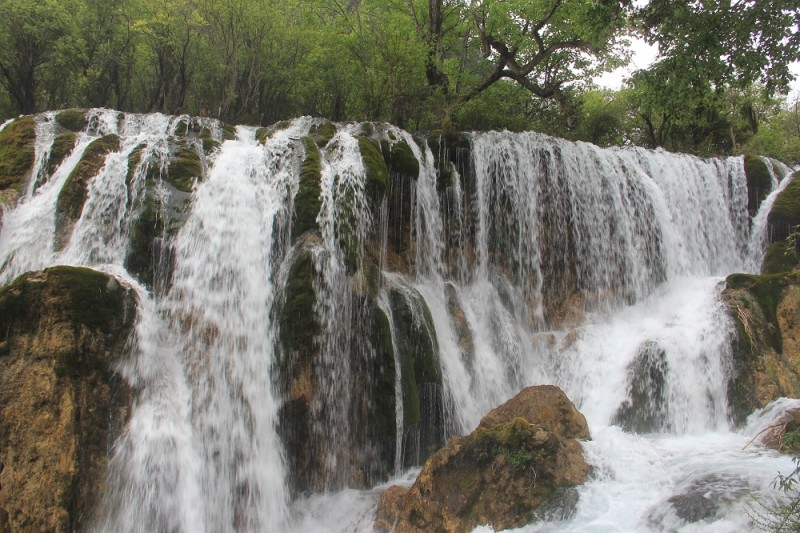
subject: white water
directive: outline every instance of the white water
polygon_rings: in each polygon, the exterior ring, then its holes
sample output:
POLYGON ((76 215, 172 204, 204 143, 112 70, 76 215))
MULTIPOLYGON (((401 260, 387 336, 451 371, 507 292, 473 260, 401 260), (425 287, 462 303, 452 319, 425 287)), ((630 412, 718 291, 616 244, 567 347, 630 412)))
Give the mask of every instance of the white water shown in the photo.
MULTIPOLYGON (((768 485, 777 472, 791 469, 789 460, 747 443, 757 431, 753 425, 738 432, 729 429, 725 384, 729 369, 729 326, 718 297, 722 275, 752 267, 763 252, 763 213, 759 213, 750 238, 742 164, 740 159, 712 160, 633 149, 606 150, 532 134, 489 133, 472 135, 474 174, 447 192, 457 215, 448 219, 437 191, 433 154, 399 129, 384 130, 407 142, 421 164, 412 204, 415 273, 402 275, 385 271, 377 305, 393 323, 386 292, 392 287, 417 292, 429 309, 440 354, 448 431, 469 432, 486 412, 529 384, 557 383, 588 418, 593 438, 584 445, 594 472, 569 520, 528 526, 524 531, 730 531, 748 529, 747 505, 750 492, 773 498, 768 485), (643 435, 625 433, 612 423, 627 395, 628 369, 645 345, 663 349, 666 372, 659 432, 643 435), (670 500, 687 492, 708 494, 711 510, 694 524, 679 518, 670 500), (475 235, 470 258, 466 245, 450 251, 444 237, 448 224, 475 235), (471 342, 466 346, 450 309, 460 307, 471 342), (553 309, 570 297, 572 317, 553 309)), ((171 241, 175 260, 171 288, 155 297, 123 271, 130 228, 145 192, 148 169, 166 167, 173 135, 193 119, 92 110, 87 131, 78 135, 73 151, 49 177, 45 165, 54 136, 53 114, 38 116, 35 176, 16 208, 5 213, 0 235, 0 282, 7 283, 22 272, 55 264, 88 265, 114 273, 138 290, 140 314, 131 358, 119 371, 140 391, 129 426, 114 448, 98 531, 370 531, 379 487, 367 490, 348 489, 290 499, 284 455, 276 430, 279 404, 272 379, 278 333, 274 315, 282 280, 280 269, 293 257, 287 230, 305 147, 299 140, 313 123, 300 118, 261 145, 247 127, 202 162, 207 171, 194 190, 188 219, 171 241), (121 145, 90 182, 87 200, 63 251, 55 249, 55 205, 58 193, 91 141, 108 132, 120 135, 121 145), (137 146, 144 146, 138 168, 128 169, 128 157, 137 146)), ((335 488, 346 484, 353 436, 349 422, 359 398, 348 354, 371 353, 359 324, 366 312, 352 303, 366 281, 360 267, 371 234, 385 244, 385 204, 378 215, 368 205, 355 125, 343 127, 322 151, 320 242, 314 246, 323 381, 314 431, 329 439, 322 484, 335 488), (354 277, 351 270, 346 243, 359 253, 354 277)), ((400 483, 411 484, 412 476, 400 473, 404 407, 397 401, 395 452, 391 467, 400 483)), ((219 123, 203 122, 221 140, 219 123)))

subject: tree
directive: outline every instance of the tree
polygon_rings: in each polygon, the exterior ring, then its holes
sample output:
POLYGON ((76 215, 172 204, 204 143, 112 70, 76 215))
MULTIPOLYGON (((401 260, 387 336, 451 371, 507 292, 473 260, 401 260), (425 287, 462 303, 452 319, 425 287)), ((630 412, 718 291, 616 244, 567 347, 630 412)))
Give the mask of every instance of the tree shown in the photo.
POLYGON ((16 0, 0 2, 0 84, 6 90, 18 112, 25 114, 37 111, 40 98, 49 99, 47 94, 42 94, 42 85, 48 65, 56 60, 56 56, 60 53, 61 40, 74 32, 71 22, 69 3, 50 0, 16 0))
POLYGON ((643 35, 648 42, 658 45, 662 60, 677 66, 685 66, 690 62, 697 66, 686 75, 700 73, 714 87, 730 86, 745 88, 756 82, 762 83, 769 93, 786 91, 793 77, 788 67, 792 62, 800 60, 800 11, 796 0, 651 0, 637 14, 643 35))

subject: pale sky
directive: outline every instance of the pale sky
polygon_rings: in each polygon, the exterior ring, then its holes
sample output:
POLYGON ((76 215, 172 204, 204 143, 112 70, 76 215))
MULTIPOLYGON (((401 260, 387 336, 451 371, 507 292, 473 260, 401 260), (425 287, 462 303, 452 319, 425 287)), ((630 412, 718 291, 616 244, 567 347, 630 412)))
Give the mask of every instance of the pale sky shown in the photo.
MULTIPOLYGON (((633 57, 630 65, 605 74, 594 80, 599 86, 614 90, 618 90, 621 88, 624 78, 628 77, 635 70, 647 67, 654 61, 658 53, 657 46, 652 46, 645 43, 642 39, 636 38, 631 38, 631 47, 633 51, 633 57)), ((795 79, 792 84, 789 96, 789 101, 793 100, 800 99, 800 62, 795 62, 790 66, 791 72, 795 75, 795 79)))

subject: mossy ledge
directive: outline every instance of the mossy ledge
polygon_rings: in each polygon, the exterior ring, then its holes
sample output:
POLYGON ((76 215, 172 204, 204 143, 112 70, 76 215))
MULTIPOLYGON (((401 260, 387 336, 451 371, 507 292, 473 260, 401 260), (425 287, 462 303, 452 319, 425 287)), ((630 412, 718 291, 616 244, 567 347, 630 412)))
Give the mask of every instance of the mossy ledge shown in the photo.
POLYGON ((337 129, 335 124, 329 121, 325 121, 320 124, 311 127, 308 134, 319 147, 323 147, 327 145, 337 132, 337 129))
POLYGON ((61 249, 66 243, 73 226, 79 217, 88 193, 88 184, 91 179, 96 176, 105 163, 106 156, 110 153, 119 150, 121 140, 115 135, 107 135, 92 142, 86 149, 81 160, 67 179, 59 194, 56 206, 56 249, 61 249))
POLYGON ((311 137, 304 138, 306 150, 306 156, 300 168, 299 188, 294 200, 293 235, 297 237, 308 231, 318 229, 317 219, 322 203, 320 198, 321 192, 321 156, 319 148, 311 137))
POLYGON ((797 178, 800 173, 796 172, 789 177, 790 182, 781 193, 777 196, 768 216, 769 232, 773 242, 782 241, 786 239, 795 232, 800 222, 800 179, 797 178))
POLYGON ((378 142, 367 137, 359 136, 357 138, 362 158, 366 171, 366 190, 368 195, 373 202, 373 206, 379 205, 380 201, 385 195, 389 185, 389 172, 378 142))
POLYGON ((73 132, 83 132, 87 127, 88 123, 87 114, 87 110, 83 109, 69 109, 59 112, 55 117, 55 121, 64 128, 73 132))
POLYGON ((281 397, 281 405, 278 412, 278 431, 286 453, 287 468, 291 471, 290 489, 295 495, 324 487, 323 481, 324 461, 318 447, 325 445, 314 440, 313 402, 319 386, 318 343, 317 337, 321 328, 316 311, 317 298, 314 283, 316 273, 311 249, 315 244, 315 236, 306 234, 297 245, 283 290, 279 314, 279 336, 280 344, 279 357, 272 374, 276 388, 281 397))
POLYGON ((48 174, 52 175, 55 170, 59 167, 64 160, 73 150, 77 136, 77 134, 71 131, 67 131, 60 134, 55 138, 52 146, 47 166, 48 174))
POLYGON ((722 298, 727 307, 734 330, 732 340, 732 371, 728 386, 728 401, 733 422, 742 423, 755 409, 764 407, 770 402, 782 396, 793 397, 800 393, 800 299, 800 270, 790 273, 763 275, 735 274, 728 276, 722 298))
POLYGON ((748 194, 748 213, 751 218, 755 216, 762 202, 769 193, 772 187, 772 177, 766 163, 759 157, 752 155, 745 155, 743 161, 746 178, 748 194))
POLYGON ((187 193, 191 192, 196 181, 203 178, 203 165, 200 156, 195 148, 192 144, 182 142, 177 144, 172 155, 171 155, 165 179, 177 189, 182 192, 187 193))
POLYGON ((404 141, 399 141, 392 144, 389 141, 385 140, 380 144, 383 157, 387 165, 390 175, 395 175, 399 174, 416 179, 419 177, 420 165, 410 146, 404 141))
POLYGON ((24 116, 15 120, 4 128, 0 133, 0 190, 11 188, 19 192, 26 181, 34 163, 35 121, 32 116, 24 116))
POLYGON ((62 266, 25 274, 0 290, 0 321, 3 325, 3 335, 0 339, 0 411, 4 414, 0 434, 0 461, 3 465, 0 513, 7 522, 3 525, 10 531, 84 531, 90 526, 96 504, 102 495, 110 443, 121 433, 129 414, 133 393, 128 385, 112 369, 123 354, 135 320, 135 298, 133 292, 111 277, 89 269, 62 266))
POLYGON ((429 309, 420 294, 411 288, 392 290, 389 299, 394 326, 397 355, 400 362, 403 409, 403 419, 406 467, 418 464, 444 444, 445 430, 442 414, 444 401, 439 356, 438 343, 429 309))
POLYGON ((464 179, 471 174, 471 141, 468 135, 464 133, 440 132, 433 132, 426 138, 433 155, 437 174, 437 189, 441 192, 447 188, 455 185, 456 172, 464 179))

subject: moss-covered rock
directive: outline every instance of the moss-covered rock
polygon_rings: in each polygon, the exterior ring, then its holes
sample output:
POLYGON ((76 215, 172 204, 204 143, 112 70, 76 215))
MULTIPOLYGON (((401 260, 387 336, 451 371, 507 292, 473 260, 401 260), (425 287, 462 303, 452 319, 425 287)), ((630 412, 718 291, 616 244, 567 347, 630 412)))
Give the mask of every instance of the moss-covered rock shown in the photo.
MULTIPOLYGON (((556 399, 556 404, 533 405, 532 401, 516 398, 504 405, 502 414, 491 413, 487 416, 491 423, 483 423, 467 437, 454 437, 428 460, 410 490, 399 497, 404 499, 397 519, 396 532, 467 532, 480 525, 490 525, 496 530, 522 526, 535 520, 536 510, 555 499, 565 490, 586 480, 589 470, 577 438, 588 436, 588 432, 560 434, 555 428, 529 419, 524 415, 541 411, 557 413, 556 423, 560 428, 579 426, 582 417, 573 406, 567 412, 561 413, 564 402, 559 395, 549 391, 539 394, 533 387, 520 393, 540 399, 556 399), (522 413, 508 420, 515 408, 522 408, 522 413), (574 419, 576 413, 581 417, 574 419)), ((388 514, 379 509, 379 515, 388 514)))
POLYGON ((77 136, 74 132, 68 131, 60 134, 54 139, 47 165, 48 174, 52 175, 55 170, 59 167, 64 160, 73 150, 77 136))
POLYGON ((336 133, 337 129, 335 124, 329 121, 325 121, 320 124, 311 127, 308 134, 319 147, 323 147, 327 145, 336 133))
POLYGON ((443 444, 445 436, 442 378, 437 340, 430 311, 419 293, 410 288, 392 290, 389 297, 394 325, 395 343, 401 370, 404 436, 404 456, 407 466, 418 464, 426 458, 443 444))
POLYGON ((321 192, 321 157, 319 149, 313 140, 308 137, 304 139, 306 147, 306 156, 300 168, 299 188, 294 200, 293 235, 298 236, 308 231, 318 229, 317 219, 322 203, 320 198, 321 192))
POLYGON ((768 216, 769 233, 773 242, 783 241, 796 231, 798 225, 800 225, 800 179, 797 179, 798 173, 794 173, 790 178, 790 182, 776 198, 768 216))
POLYGON ((188 218, 191 205, 191 193, 196 174, 201 177, 200 157, 191 145, 180 144, 167 163, 167 169, 163 170, 156 161, 140 161, 144 147, 140 146, 131 151, 128 161, 127 186, 132 187, 134 175, 138 172, 144 172, 145 189, 139 204, 131 207, 137 214, 130 226, 125 264, 127 271, 149 288, 158 292, 166 291, 171 284, 174 259, 172 238, 181 229, 188 218), (139 168, 141 163, 147 164, 147 168, 139 168), (187 153, 182 157, 181 152, 187 153))
POLYGON ((748 212, 751 218, 755 216, 762 202, 772 189, 772 178, 769 170, 765 162, 759 157, 752 155, 745 155, 743 160, 748 192, 748 212))
POLYGON ((728 401, 734 422, 741 423, 753 410, 764 407, 772 401, 782 396, 796 397, 800 392, 800 271, 792 273, 760 276, 741 274, 735 274, 728 277, 723 296, 735 329, 732 342, 732 376, 728 384, 728 401))
POLYGON ((438 132, 427 136, 427 142, 433 154, 437 176, 437 189, 441 192, 455 184, 456 172, 463 178, 469 176, 471 172, 471 141, 466 133, 444 133, 438 132))
POLYGON ((0 290, 0 322, 5 333, 0 341, 0 421, 0 512, 8 521, 6 525, 10 531, 78 531, 87 529, 91 523, 95 504, 103 492, 104 477, 111 445, 124 426, 132 401, 130 389, 113 369, 125 346, 135 319, 135 300, 132 292, 107 275, 83 268, 57 267, 26 274, 0 290))
POLYGON ((668 417, 668 400, 666 386, 669 369, 666 357, 666 353, 657 343, 650 341, 640 346, 637 355, 628 367, 627 372, 627 398, 622 404, 615 415, 614 423, 631 432, 646 433, 666 430, 668 417))
POLYGON ((237 138, 236 130, 236 126, 226 123, 221 123, 221 127, 223 140, 233 140, 237 138))
POLYGON ((96 176, 104 165, 106 157, 109 153, 119 150, 120 142, 119 137, 115 135, 107 135, 92 142, 86 149, 81 160, 67 179, 59 194, 56 206, 56 248, 61 249, 67 242, 73 227, 81 214, 88 192, 88 185, 92 178, 96 176))
POLYGON ((371 312, 373 319, 370 335, 370 344, 374 352, 367 362, 367 380, 369 384, 367 423, 368 440, 389 453, 382 454, 386 463, 391 467, 394 454, 394 447, 396 439, 396 429, 395 366, 390 323, 388 318, 384 312, 378 308, 373 306, 371 312))
POLYGON ((309 234, 298 246, 299 250, 293 260, 282 295, 279 316, 279 336, 280 344, 279 357, 273 376, 282 401, 279 411, 278 432, 284 445, 291 483, 290 489, 295 493, 324 489, 323 459, 314 435, 313 401, 319 388, 319 353, 318 336, 321 328, 316 310, 317 296, 315 286, 316 273, 313 258, 308 248, 317 242, 309 234))
POLYGON ((766 275, 790 272, 796 269, 800 263, 800 258, 798 258, 795 244, 791 241, 795 240, 790 238, 784 241, 771 243, 768 247, 761 267, 761 273, 766 275))
POLYGON ((87 113, 86 109, 70 109, 59 112, 55 117, 55 121, 64 128, 73 132, 81 132, 85 130, 88 124, 87 113))
POLYGON ((177 189, 185 193, 190 193, 192 190, 196 181, 202 179, 203 175, 203 167, 201 159, 194 146, 190 144, 180 143, 176 146, 170 158, 166 176, 162 176, 177 189))
POLYGON ((419 178, 420 164, 410 146, 404 141, 400 141, 392 143, 385 140, 380 143, 381 151, 391 176, 400 175, 407 176, 413 179, 419 178))
POLYGON ((32 116, 24 116, 15 120, 0 131, 0 190, 11 188, 19 192, 28 177, 34 162, 35 152, 34 146, 35 140, 35 122, 32 116))
POLYGON ((372 201, 374 205, 378 205, 386 193, 389 185, 389 172, 381 152, 379 143, 372 139, 365 137, 357 137, 361 154, 366 171, 366 181, 365 188, 369 197, 372 201))

